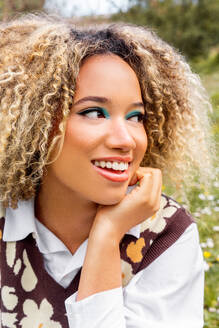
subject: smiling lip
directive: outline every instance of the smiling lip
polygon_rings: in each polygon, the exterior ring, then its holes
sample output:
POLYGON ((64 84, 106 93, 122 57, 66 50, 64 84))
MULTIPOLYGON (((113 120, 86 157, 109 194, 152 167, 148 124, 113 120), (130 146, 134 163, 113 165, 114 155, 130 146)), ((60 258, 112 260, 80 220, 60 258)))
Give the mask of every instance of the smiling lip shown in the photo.
POLYGON ((98 167, 93 164, 94 169, 102 176, 107 179, 114 182, 124 182, 128 180, 129 178, 129 166, 127 170, 123 171, 124 172, 118 171, 114 171, 118 173, 115 173, 104 168, 98 167))

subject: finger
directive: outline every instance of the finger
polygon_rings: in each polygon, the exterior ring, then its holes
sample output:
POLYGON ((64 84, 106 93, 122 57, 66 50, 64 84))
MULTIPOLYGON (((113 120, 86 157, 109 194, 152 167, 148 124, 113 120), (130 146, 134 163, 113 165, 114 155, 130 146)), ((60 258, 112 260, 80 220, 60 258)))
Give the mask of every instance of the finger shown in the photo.
POLYGON ((146 194, 148 199, 155 202, 158 196, 158 199, 161 193, 162 183, 162 175, 160 170, 159 169, 149 168, 141 168, 141 170, 138 170, 136 173, 138 177, 139 183, 139 188, 145 196, 146 194))
POLYGON ((152 169, 150 168, 139 168, 136 172, 136 176, 139 183, 139 186, 143 186, 141 185, 147 181, 145 180, 147 180, 152 177, 152 169))
POLYGON ((129 183, 129 186, 135 185, 138 181, 137 175, 136 172, 135 172, 131 179, 129 183))
POLYGON ((159 209, 160 205, 161 192, 162 186, 162 175, 160 171, 159 170, 155 170, 153 173, 153 177, 151 185, 150 200, 150 201, 155 204, 153 205, 159 209))
POLYGON ((138 182, 142 175, 141 172, 144 173, 146 169, 147 170, 149 171, 152 168, 139 167, 137 171, 135 172, 134 173, 129 183, 129 186, 135 185, 138 182), (138 171, 138 175, 137 173, 138 171))

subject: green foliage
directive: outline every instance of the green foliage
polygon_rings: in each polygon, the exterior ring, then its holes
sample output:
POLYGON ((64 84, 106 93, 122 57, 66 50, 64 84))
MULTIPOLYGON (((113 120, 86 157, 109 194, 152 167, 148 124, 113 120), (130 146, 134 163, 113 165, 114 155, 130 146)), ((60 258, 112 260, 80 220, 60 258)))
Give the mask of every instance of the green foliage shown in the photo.
MULTIPOLYGON (((216 169, 217 175, 211 191, 205 189, 205 186, 197 184, 196 188, 194 188, 188 196, 191 203, 191 211, 193 215, 197 220, 199 231, 201 244, 206 267, 205 278, 204 320, 205 321, 204 328, 217 328, 219 320, 219 283, 218 285, 219 277, 219 166, 216 162, 216 169)), ((219 70, 212 75, 209 75, 205 83, 208 90, 212 95, 211 98, 214 110, 211 116, 213 124, 213 131, 215 139, 218 143, 219 139, 219 92, 211 92, 211 89, 218 90, 218 84, 214 87, 215 74, 219 75, 219 70), (213 76, 212 82, 210 81, 213 76)), ((218 157, 219 155, 219 148, 218 150, 218 157)))
POLYGON ((191 64, 193 68, 197 73, 202 74, 211 74, 219 70, 219 49, 216 49, 212 51, 207 58, 200 58, 197 60, 193 60, 191 64))
MULTIPOLYGON (((215 108, 218 109, 219 107, 219 92, 217 93, 216 93, 212 96, 211 100, 212 98, 212 103, 215 108)), ((219 122, 219 112, 216 116, 216 117, 219 122)))
POLYGON ((207 55, 210 48, 211 47, 219 44, 219 0, 177 0, 130 0, 130 7, 127 12, 120 12, 112 16, 112 20, 117 21, 123 21, 151 27, 156 30, 160 37, 180 50, 184 54, 190 58, 194 58, 200 56, 207 55))

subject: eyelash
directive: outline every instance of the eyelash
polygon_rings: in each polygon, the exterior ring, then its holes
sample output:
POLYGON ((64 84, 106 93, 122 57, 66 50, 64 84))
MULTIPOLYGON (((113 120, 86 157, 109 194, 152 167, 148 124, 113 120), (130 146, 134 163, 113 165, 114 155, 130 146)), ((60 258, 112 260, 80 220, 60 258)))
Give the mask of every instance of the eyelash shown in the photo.
MULTIPOLYGON (((106 118, 106 115, 103 110, 104 109, 98 108, 94 107, 96 108, 90 108, 81 112, 77 113, 82 116, 87 116, 85 115, 91 113, 95 112, 99 113, 102 117, 96 117, 99 118, 106 118)), ((135 123, 140 123, 145 121, 146 117, 146 114, 143 114, 139 112, 140 113, 134 113, 136 114, 132 115, 129 117, 127 118, 129 119, 137 116, 138 118, 138 122, 135 123)), ((92 118, 95 119, 97 118, 92 118)))

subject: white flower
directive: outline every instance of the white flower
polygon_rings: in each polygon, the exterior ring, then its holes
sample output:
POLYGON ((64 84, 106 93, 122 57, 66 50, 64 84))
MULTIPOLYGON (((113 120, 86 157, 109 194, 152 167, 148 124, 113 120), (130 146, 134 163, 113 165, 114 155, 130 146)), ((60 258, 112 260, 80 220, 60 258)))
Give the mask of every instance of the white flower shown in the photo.
POLYGON ((198 195, 198 196, 201 200, 205 200, 206 199, 205 195, 201 193, 201 194, 198 195))
POLYGON ((219 231, 219 226, 214 226, 213 229, 213 231, 219 231))
POLYGON ((215 206, 217 207, 214 207, 214 211, 217 212, 219 212, 219 206, 215 206))
POLYGON ((200 242, 200 246, 203 248, 206 248, 207 247, 207 243, 202 242, 201 244, 200 242))
POLYGON ((214 243, 212 239, 213 238, 207 238, 206 244, 207 242, 207 247, 212 248, 214 247, 214 243))
POLYGON ((44 328, 62 328, 60 323, 54 321, 50 319, 54 313, 52 305, 44 298, 41 303, 39 307, 39 309, 37 305, 34 300, 28 299, 26 300, 23 305, 23 311, 25 315, 25 316, 20 322, 20 326, 23 328, 36 328, 40 327, 44 328))
POLYGON ((196 217, 200 217, 200 213, 199 212, 195 212, 192 214, 196 217))
POLYGON ((213 183, 214 187, 218 188, 219 186, 219 182, 217 181, 216 181, 213 183))
POLYGON ((210 201, 214 200, 215 196, 214 198, 214 195, 208 195, 207 198, 207 200, 211 200, 210 201))
POLYGON ((206 207, 202 209, 201 212, 202 214, 211 215, 212 213, 209 207, 206 207))
POLYGON ((205 261, 204 262, 204 271, 208 271, 210 267, 209 268, 209 264, 205 261))

